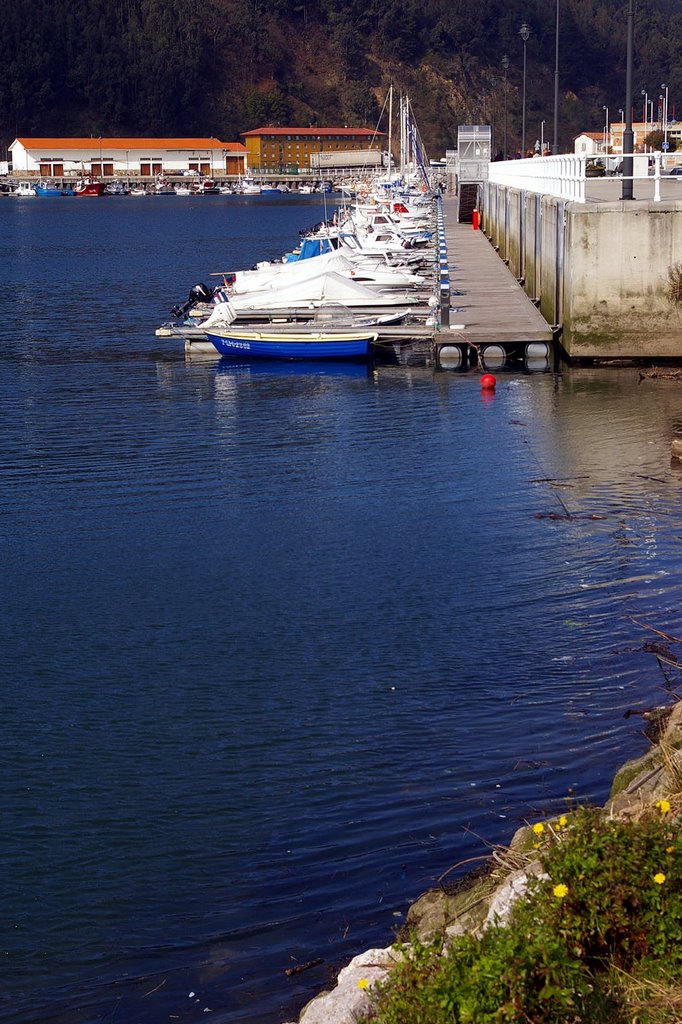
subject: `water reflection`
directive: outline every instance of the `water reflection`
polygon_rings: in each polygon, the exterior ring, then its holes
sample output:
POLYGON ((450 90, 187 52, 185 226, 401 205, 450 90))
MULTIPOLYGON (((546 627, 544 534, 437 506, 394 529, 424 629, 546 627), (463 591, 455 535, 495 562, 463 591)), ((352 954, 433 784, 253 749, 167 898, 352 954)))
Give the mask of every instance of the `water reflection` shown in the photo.
POLYGON ((258 377, 273 378, 292 377, 304 379, 310 377, 341 377, 359 379, 372 377, 373 365, 367 361, 344 361, 322 360, 318 361, 264 360, 237 361, 230 359, 221 359, 216 366, 216 377, 233 378, 254 378, 258 377))

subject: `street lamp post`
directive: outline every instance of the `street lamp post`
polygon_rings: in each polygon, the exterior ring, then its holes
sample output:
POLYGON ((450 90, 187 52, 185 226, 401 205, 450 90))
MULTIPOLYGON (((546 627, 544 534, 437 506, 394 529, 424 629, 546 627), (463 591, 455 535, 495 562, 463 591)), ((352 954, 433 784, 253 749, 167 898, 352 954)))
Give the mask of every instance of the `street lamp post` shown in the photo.
POLYGON ((502 58, 501 62, 504 72, 504 159, 506 160, 508 156, 507 129, 507 99, 508 95, 507 86, 507 75, 510 64, 510 60, 509 56, 505 54, 502 58))
POLYGON ((663 121, 664 143, 664 151, 668 151, 668 85, 665 83, 661 83, 661 88, 664 89, 663 110, 663 121))
POLYGON ((544 132, 545 120, 541 120, 541 144, 540 155, 543 156, 544 154, 544 132))
POLYGON ((623 150, 623 140, 625 127, 624 118, 624 110, 621 108, 619 108, 619 114, 620 122, 619 120, 620 127, 620 150, 622 156, 623 150))
POLYGON ((559 95, 559 6, 560 0, 556 0, 555 40, 555 58, 554 81, 554 112, 553 133, 552 154, 558 154, 558 117, 559 95))
POLYGON ((526 93, 527 43, 530 33, 530 27, 524 22, 521 26, 519 32, 523 41, 523 76, 522 99, 522 130, 521 143, 522 157, 526 156, 526 93))
POLYGON ((643 151, 646 152, 646 140, 648 133, 648 117, 649 107, 648 94, 646 90, 642 88, 641 94, 644 98, 644 105, 643 109, 644 115, 644 142, 643 151))
POLYGON ((633 184, 633 165, 634 139, 632 127, 632 87, 634 36, 634 0, 628 0, 627 41, 626 72, 626 122, 623 134, 623 167, 621 191, 621 200, 630 200, 634 199, 633 184))
POLYGON ((604 134, 604 150, 605 154, 608 154, 609 140, 610 131, 609 130, 609 110, 607 105, 603 105, 603 110, 605 111, 604 134))

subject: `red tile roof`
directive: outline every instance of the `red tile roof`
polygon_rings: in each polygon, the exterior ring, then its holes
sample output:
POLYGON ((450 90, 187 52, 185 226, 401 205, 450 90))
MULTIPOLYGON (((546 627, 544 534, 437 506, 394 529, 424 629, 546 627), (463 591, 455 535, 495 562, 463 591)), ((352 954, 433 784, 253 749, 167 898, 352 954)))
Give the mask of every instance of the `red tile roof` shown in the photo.
POLYGON ((197 150, 220 149, 229 150, 241 153, 247 151, 241 142, 223 142, 215 138, 119 138, 101 137, 59 138, 40 138, 20 137, 15 140, 27 148, 63 150, 68 149, 84 149, 95 150, 100 148, 127 150, 165 149, 170 150, 197 150))
POLYGON ((239 134, 243 137, 265 135, 274 135, 279 136, 283 135, 310 136, 314 137, 321 136, 325 137, 342 135, 347 136, 382 136, 386 133, 364 128, 335 127, 329 128, 310 127, 306 128, 290 127, 276 127, 268 126, 239 134))

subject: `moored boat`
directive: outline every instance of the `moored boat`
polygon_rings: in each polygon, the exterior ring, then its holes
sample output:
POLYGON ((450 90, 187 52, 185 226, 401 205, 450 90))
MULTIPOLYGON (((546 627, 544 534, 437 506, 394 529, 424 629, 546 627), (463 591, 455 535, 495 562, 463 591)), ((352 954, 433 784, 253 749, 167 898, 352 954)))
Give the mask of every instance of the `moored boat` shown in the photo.
POLYGON ((240 180, 236 190, 239 194, 246 195, 260 195, 262 190, 261 185, 250 178, 245 177, 240 180))
POLYGON ((127 190, 123 183, 119 180, 110 181, 105 187, 104 192, 105 195, 118 196, 127 195, 127 190))
POLYGON ((75 196, 100 196, 104 194, 105 182, 90 177, 86 177, 77 181, 73 191, 75 196))
POLYGON ((194 190, 194 194, 199 195, 212 195, 219 194, 220 190, 215 181, 211 178, 201 178, 199 182, 194 190))
POLYGON ((19 182, 11 194, 17 197, 35 197, 36 195, 35 187, 29 182, 19 182))
POLYGON ((154 195, 175 195, 176 193, 175 189, 168 179, 162 173, 156 176, 153 190, 151 194, 154 195))
POLYGON ((53 181, 46 181, 37 183, 34 187, 35 196, 46 198, 51 198, 60 197, 66 194, 62 188, 58 187, 53 181))
POLYGON ((301 327, 282 329, 272 325, 267 328, 237 327, 231 325, 224 328, 213 328, 207 331, 207 337, 221 355, 251 358, 319 360, 367 359, 371 352, 371 347, 378 335, 367 330, 335 330, 331 327, 307 329, 301 327))

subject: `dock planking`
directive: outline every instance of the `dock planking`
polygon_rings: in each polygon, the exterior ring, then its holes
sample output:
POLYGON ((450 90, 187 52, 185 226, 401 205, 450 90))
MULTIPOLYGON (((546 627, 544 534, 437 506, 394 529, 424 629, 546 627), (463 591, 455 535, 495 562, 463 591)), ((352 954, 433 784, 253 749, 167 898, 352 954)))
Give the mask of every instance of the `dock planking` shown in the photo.
POLYGON ((463 329, 453 330, 443 326, 438 333, 438 342, 442 344, 463 340, 474 345, 494 344, 513 345, 536 342, 552 342, 553 334, 551 328, 482 232, 473 228, 471 223, 458 223, 458 200, 444 197, 442 203, 452 295, 450 321, 463 329))

